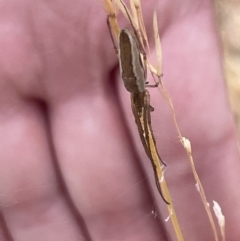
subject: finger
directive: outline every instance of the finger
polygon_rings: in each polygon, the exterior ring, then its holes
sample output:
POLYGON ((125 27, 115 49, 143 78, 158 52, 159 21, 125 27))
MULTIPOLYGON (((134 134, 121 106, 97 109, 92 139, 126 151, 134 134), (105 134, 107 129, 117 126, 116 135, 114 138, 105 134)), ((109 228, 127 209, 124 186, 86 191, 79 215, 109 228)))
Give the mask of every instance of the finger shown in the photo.
MULTIPOLYGON (((44 233, 44 239, 59 240, 68 240, 79 239, 85 236, 83 224, 78 222, 63 190, 62 184, 54 165, 54 154, 51 147, 49 137, 49 128, 46 118, 46 111, 37 99, 42 95, 43 85, 39 83, 39 70, 43 74, 41 67, 43 66, 42 54, 35 44, 34 29, 29 29, 29 23, 26 19, 32 20, 25 1, 21 2, 16 9, 16 1, 12 1, 1 5, 1 12, 6 14, 1 14, 1 30, 5 34, 2 34, 0 47, 2 52, 0 75, 1 73, 0 114, 0 136, 1 140, 0 155, 1 164, 0 199, 0 205, 3 217, 0 221, 4 222, 3 227, 6 240, 11 237, 15 240, 42 240, 44 233)), ((42 11, 42 23, 46 23, 46 12, 42 11)), ((41 9, 45 9, 41 2, 35 2, 41 9)))

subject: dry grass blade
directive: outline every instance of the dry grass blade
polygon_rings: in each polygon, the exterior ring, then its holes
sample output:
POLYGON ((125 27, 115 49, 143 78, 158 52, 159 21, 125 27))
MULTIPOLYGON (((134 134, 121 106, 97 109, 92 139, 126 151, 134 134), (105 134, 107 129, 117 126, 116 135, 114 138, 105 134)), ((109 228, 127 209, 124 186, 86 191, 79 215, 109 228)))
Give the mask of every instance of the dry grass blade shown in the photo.
POLYGON ((155 45, 157 57, 157 66, 156 71, 157 69, 157 74, 159 77, 162 73, 162 52, 160 38, 158 30, 157 18, 157 14, 155 10, 153 17, 153 25, 154 33, 155 45))
POLYGON ((104 5, 105 3, 104 7, 108 15, 108 18, 112 29, 114 33, 115 39, 118 39, 119 33, 120 32, 119 29, 117 20, 116 15, 117 17, 117 11, 116 7, 111 0, 104 0, 104 5))
POLYGON ((220 205, 215 201, 213 201, 213 208, 216 218, 217 216, 219 226, 220 228, 221 235, 222 237, 222 241, 226 241, 225 228, 225 218, 223 214, 222 215, 222 211, 220 205))
POLYGON ((159 176, 159 182, 161 186, 162 191, 164 196, 170 203, 171 204, 167 205, 168 210, 173 227, 175 231, 176 235, 178 241, 184 241, 184 239, 181 230, 175 211, 171 198, 167 185, 166 181, 165 181, 161 165, 160 164, 159 155, 158 157, 156 146, 154 141, 154 137, 150 126, 148 126, 149 134, 149 139, 150 143, 149 147, 150 147, 153 158, 157 161, 154 162, 158 165, 158 167, 161 172, 159 176))
POLYGON ((142 13, 142 9, 140 0, 131 0, 130 2, 132 7, 136 13, 137 20, 139 27, 139 28, 141 32, 140 36, 143 38, 144 42, 144 44, 146 44, 148 51, 149 53, 150 51, 148 39, 146 32, 145 25, 143 19, 142 13))
POLYGON ((139 29, 139 24, 138 20, 137 11, 135 5, 133 1, 130 1, 130 6, 132 14, 133 17, 136 24, 136 28, 139 29))
MULTIPOLYGON (((162 81, 160 81, 159 89, 163 97, 170 107, 172 114, 174 122, 174 124, 178 133, 178 135, 182 144, 188 155, 194 177, 199 187, 199 192, 206 211, 212 228, 215 240, 216 241, 218 241, 218 238, 216 226, 210 209, 207 201, 205 193, 200 180, 196 171, 191 151, 191 144, 189 140, 183 137, 181 133, 178 125, 176 116, 173 104, 171 98, 162 81)), ((159 37, 157 23, 157 17, 154 13, 154 25, 155 43, 157 54, 157 59, 158 65, 156 70, 152 65, 151 66, 148 62, 148 65, 152 70, 155 74, 156 72, 158 77, 161 72, 162 55, 160 39, 159 37)))
POLYGON ((172 101, 169 94, 164 85, 162 81, 161 81, 159 87, 160 85, 160 91, 166 101, 169 105, 171 110, 174 122, 174 124, 178 133, 180 140, 189 158, 190 163, 193 174, 196 182, 199 188, 199 192, 209 220, 213 231, 215 241, 219 241, 218 237, 217 232, 216 226, 214 221, 213 216, 209 207, 209 205, 207 201, 205 193, 200 180, 196 171, 192 155, 191 148, 191 144, 189 140, 182 136, 178 125, 174 108, 172 101))
POLYGON ((215 241, 216 241, 220 240, 218 238, 216 226, 214 221, 213 216, 210 209, 209 204, 207 201, 207 200, 203 187, 196 171, 193 159, 191 149, 191 144, 189 140, 184 137, 181 138, 181 143, 182 143, 188 155, 192 170, 194 177, 198 187, 198 190, 200 194, 203 204, 209 219, 213 232, 215 241))
POLYGON ((114 0, 115 3, 124 15, 127 20, 128 18, 128 16, 124 7, 124 5, 123 5, 121 0, 114 0))

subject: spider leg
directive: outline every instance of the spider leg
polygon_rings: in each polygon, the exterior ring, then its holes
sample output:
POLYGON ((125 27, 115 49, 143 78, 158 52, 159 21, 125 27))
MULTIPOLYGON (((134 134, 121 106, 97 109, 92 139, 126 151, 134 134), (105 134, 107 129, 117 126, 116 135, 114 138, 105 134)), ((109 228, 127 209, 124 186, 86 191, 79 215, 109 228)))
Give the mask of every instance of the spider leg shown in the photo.
MULTIPOLYGON (((150 82, 146 82, 146 83, 145 87, 148 87, 153 88, 158 87, 161 82, 161 80, 163 76, 163 74, 159 75, 161 76, 157 76, 158 78, 158 79, 154 85, 148 84, 150 82)), ((155 75, 157 74, 155 74, 151 72, 151 73, 154 79, 154 75, 155 75)))
POLYGON ((114 16, 108 15, 107 19, 107 23, 110 35, 113 45, 114 49, 117 55, 118 53, 118 49, 116 44, 114 38, 112 30, 111 24, 109 19, 114 16))

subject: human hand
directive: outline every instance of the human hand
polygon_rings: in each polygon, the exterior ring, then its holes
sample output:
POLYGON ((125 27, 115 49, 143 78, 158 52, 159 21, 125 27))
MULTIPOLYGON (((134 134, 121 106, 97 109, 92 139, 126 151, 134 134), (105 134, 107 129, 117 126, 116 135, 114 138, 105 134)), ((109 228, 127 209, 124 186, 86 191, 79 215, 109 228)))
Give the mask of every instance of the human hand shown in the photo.
MULTIPOLYGON (((26 1, 2 1, 0 7, 1 15, 0 114, 0 197, 2 230, 0 240, 27 240, 161 240, 174 240, 175 235, 172 230, 170 222, 163 222, 167 216, 165 205, 157 192, 150 163, 143 150, 131 112, 129 93, 125 90, 118 71, 118 61, 113 49, 106 23, 106 14, 103 10, 101 1, 63 1, 62 2, 26 1)), ((240 200, 239 194, 235 190, 239 181, 239 165, 236 143, 235 129, 226 98, 221 66, 221 55, 210 1, 200 2, 191 5, 188 1, 172 3, 165 1, 149 1, 142 7, 148 32, 152 33, 152 10, 157 9, 163 53, 163 80, 172 97, 180 127, 184 136, 190 139, 192 143, 194 160, 209 201, 213 199, 219 202, 227 219, 227 232, 229 240, 238 240, 239 234, 237 225, 239 217, 237 206, 240 200)), ((187 158, 178 140, 169 109, 161 98, 157 89, 150 90, 151 102, 155 109, 152 114, 153 128, 160 154, 167 166, 166 178, 186 240, 212 240, 213 236, 198 194, 194 186, 194 182, 187 158)), ((120 23, 123 28, 128 25, 122 18, 120 23)))

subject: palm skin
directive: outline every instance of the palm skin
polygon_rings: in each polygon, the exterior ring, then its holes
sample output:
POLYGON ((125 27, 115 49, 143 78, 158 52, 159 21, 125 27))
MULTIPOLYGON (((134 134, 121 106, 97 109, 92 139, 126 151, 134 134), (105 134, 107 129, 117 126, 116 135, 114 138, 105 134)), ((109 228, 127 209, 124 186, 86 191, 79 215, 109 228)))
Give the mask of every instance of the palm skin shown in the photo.
MULTIPOLYGON (((100 1, 21 1, 1 1, 0 75, 0 144, 0 185, 1 223, 0 240, 59 240, 176 240, 170 222, 163 222, 167 215, 165 205, 159 196, 156 189, 150 163, 145 154, 131 113, 129 93, 125 90, 117 68, 118 61, 113 49, 106 24, 106 15, 100 1)), ((162 41, 164 81, 173 99, 180 128, 185 136, 192 141, 194 160, 209 201, 214 200, 219 202, 226 217, 228 239, 234 241, 239 239, 238 225, 240 217, 238 207, 240 200, 240 194, 236 190, 240 181, 239 166, 235 128, 227 102, 221 64, 221 55, 218 36, 213 15, 213 7, 209 1, 193 2, 187 0, 179 2, 157 1, 148 1, 143 6, 145 20, 148 32, 152 32, 152 14, 154 9, 158 10, 159 28, 162 41)), ((160 153, 167 166, 166 177, 182 228, 185 240, 213 240, 213 235, 207 218, 195 187, 187 157, 179 143, 170 112, 156 89, 150 89, 151 103, 155 109, 152 115, 154 132, 160 153)), ((122 27, 127 26, 126 20, 121 19, 120 23, 122 27)), ((154 54, 154 46, 150 45, 154 54)))

